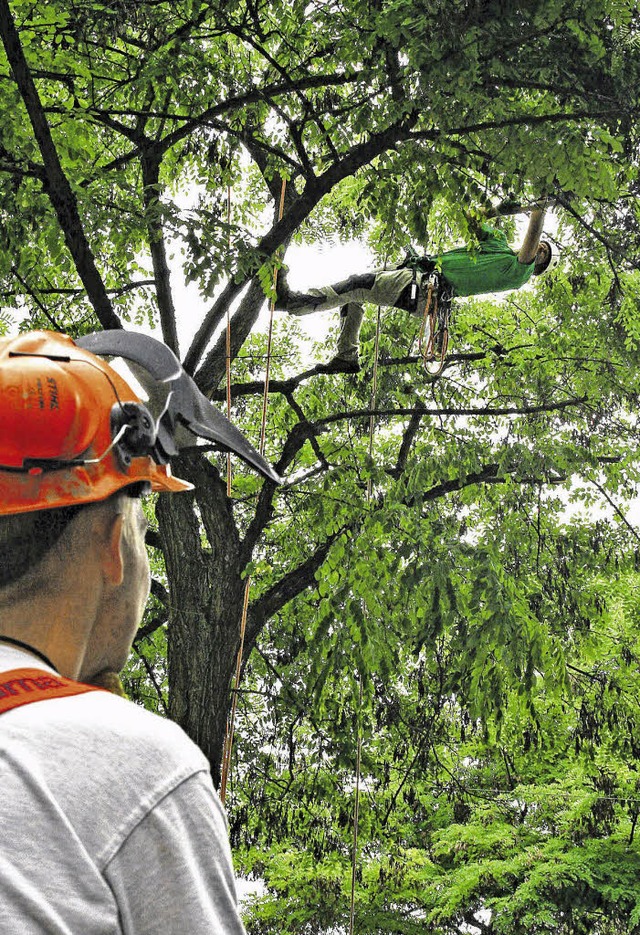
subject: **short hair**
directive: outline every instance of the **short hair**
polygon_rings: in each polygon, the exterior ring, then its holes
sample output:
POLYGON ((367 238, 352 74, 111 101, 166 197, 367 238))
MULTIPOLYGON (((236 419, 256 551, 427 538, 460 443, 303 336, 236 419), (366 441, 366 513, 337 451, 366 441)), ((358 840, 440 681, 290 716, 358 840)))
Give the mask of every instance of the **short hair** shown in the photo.
POLYGON ((138 498, 148 492, 150 485, 144 482, 137 482, 118 491, 104 501, 95 501, 44 510, 7 515, 0 515, 0 590, 18 582, 30 571, 35 569, 58 541, 74 518, 83 510, 99 502, 116 501, 123 496, 138 498))
POLYGON ((38 565, 45 555, 58 541, 70 523, 80 511, 84 505, 72 505, 59 508, 4 516, 0 516, 0 589, 19 581, 31 569, 38 565))

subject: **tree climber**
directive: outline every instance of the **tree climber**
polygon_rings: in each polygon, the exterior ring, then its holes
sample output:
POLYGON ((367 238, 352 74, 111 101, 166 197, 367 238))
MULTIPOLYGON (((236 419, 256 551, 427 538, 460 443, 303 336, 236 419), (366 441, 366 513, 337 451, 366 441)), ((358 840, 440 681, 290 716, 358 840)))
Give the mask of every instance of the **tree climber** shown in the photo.
POLYGON ((149 592, 149 569, 140 496, 146 491, 180 492, 193 486, 171 475, 167 461, 183 445, 195 443, 197 434, 241 455, 274 483, 280 479, 246 440, 200 393, 167 347, 142 335, 110 331, 76 340, 51 332, 33 332, 0 341, 0 779, 3 792, 0 808, 0 932, 170 935, 201 932, 242 935, 224 815, 203 754, 177 726, 123 699, 117 673, 124 665, 149 592), (96 354, 128 357, 140 382, 156 389, 151 395, 162 404, 157 415, 151 412, 116 371, 96 354))
POLYGON ((424 309, 422 298, 427 277, 435 273, 438 281, 437 289, 441 299, 518 289, 534 275, 540 275, 557 262, 557 253, 548 241, 541 241, 546 201, 538 204, 531 212, 527 230, 519 252, 510 248, 503 232, 485 223, 477 227, 478 244, 475 248, 459 247, 435 256, 407 257, 399 268, 354 275, 338 283, 300 293, 289 290, 285 275, 278 276, 276 308, 298 316, 340 307, 340 327, 336 356, 321 368, 327 372, 359 372, 359 334, 364 312, 361 302, 366 302, 387 307, 396 307, 421 316, 424 309))

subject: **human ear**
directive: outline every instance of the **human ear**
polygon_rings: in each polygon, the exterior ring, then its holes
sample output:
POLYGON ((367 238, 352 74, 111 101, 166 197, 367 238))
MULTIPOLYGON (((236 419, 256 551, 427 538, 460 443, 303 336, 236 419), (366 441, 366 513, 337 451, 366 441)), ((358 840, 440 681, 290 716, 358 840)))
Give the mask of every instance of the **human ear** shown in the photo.
POLYGON ((123 582, 124 572, 123 549, 124 525, 124 519, 122 514, 111 514, 108 518, 106 533, 103 540, 103 548, 101 556, 103 574, 106 581, 115 587, 119 586, 123 582))

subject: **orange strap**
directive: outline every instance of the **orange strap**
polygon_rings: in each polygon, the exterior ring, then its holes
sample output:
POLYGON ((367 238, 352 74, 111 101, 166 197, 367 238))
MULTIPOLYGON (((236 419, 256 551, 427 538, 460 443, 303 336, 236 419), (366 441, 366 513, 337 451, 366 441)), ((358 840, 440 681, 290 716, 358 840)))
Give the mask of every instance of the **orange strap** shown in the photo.
POLYGON ((104 691, 105 689, 72 680, 59 675, 47 673, 40 669, 22 668, 0 673, 0 714, 23 705, 53 698, 67 697, 93 691, 104 691))

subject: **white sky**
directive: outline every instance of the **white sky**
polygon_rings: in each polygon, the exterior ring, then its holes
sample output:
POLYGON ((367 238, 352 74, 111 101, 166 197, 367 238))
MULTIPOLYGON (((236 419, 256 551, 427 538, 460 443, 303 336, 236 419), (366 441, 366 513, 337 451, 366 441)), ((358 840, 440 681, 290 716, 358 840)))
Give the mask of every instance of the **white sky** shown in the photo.
MULTIPOLYGON (((308 288, 317 287, 341 280, 354 273, 368 271, 376 267, 376 262, 371 252, 362 241, 349 241, 310 246, 292 244, 287 251, 286 262, 288 269, 288 279, 291 289, 303 291, 308 288)), ((182 354, 186 353, 193 337, 212 301, 203 300, 194 284, 184 285, 180 253, 177 251, 171 262, 172 285, 177 312, 179 340, 182 354)), ((332 324, 336 323, 338 309, 331 311, 317 313, 297 319, 303 333, 309 340, 320 340, 324 338, 332 324)), ((640 502, 636 499, 627 513, 628 521, 634 524, 640 523, 640 502)), ((265 300, 264 310, 256 324, 256 328, 267 328, 268 308, 265 300)), ((568 504, 567 521, 573 514, 581 512, 581 507, 568 504)), ((9 333, 16 333, 20 316, 12 309, 15 325, 9 333)), ((524 216, 518 225, 518 233, 521 237, 526 225, 524 216)), ((149 333, 148 327, 132 325, 131 329, 149 333)), ((611 515, 611 509, 604 503, 601 509, 605 515, 611 515)), ((276 317, 288 313, 276 312, 276 317)), ((330 347, 327 351, 327 358, 331 356, 330 347)), ((154 336, 161 338, 160 334, 156 331, 154 336)))
MULTIPOLYGON (((326 244, 318 246, 293 245, 287 250, 286 259, 289 286, 292 290, 303 291, 308 288, 317 287, 341 280, 355 272, 365 272, 374 268, 374 260, 371 253, 363 243, 353 241, 346 243, 326 244)), ((180 347, 184 355, 204 315, 210 306, 210 299, 204 303, 194 284, 185 287, 179 256, 171 264, 172 283, 177 312, 180 347)), ((318 313, 298 319, 305 334, 314 339, 321 338, 327 331, 332 321, 337 320, 338 310, 318 313)), ((265 299, 265 311, 255 327, 265 327, 267 319, 267 304, 265 299)), ((288 313, 275 312, 277 317, 288 313)))

